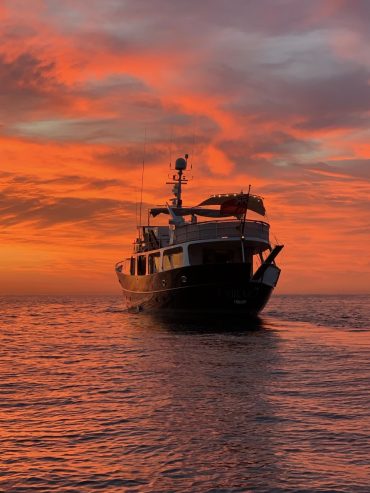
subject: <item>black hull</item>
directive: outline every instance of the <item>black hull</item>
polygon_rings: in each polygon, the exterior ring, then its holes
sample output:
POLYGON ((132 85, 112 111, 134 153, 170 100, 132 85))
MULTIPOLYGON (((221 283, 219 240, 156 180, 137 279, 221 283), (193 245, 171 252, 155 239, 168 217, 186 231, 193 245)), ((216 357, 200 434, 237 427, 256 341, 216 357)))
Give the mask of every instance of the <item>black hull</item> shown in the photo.
POLYGON ((145 310, 154 313, 168 313, 181 312, 223 314, 250 316, 255 316, 264 308, 270 297, 273 287, 262 282, 250 280, 250 265, 244 264, 222 264, 220 265, 204 265, 185 267, 180 268, 145 276, 129 276, 117 271, 117 276, 122 287, 127 309, 135 311, 145 310))

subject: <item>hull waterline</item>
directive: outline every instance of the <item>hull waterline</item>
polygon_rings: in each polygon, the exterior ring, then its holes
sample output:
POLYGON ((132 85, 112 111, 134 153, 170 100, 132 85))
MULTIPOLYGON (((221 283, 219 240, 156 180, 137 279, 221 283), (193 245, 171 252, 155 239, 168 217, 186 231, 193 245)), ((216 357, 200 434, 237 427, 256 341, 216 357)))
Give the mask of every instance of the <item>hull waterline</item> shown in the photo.
POLYGON ((147 276, 130 276, 117 272, 118 279, 121 285, 127 309, 132 311, 171 312, 201 313, 255 316, 264 308, 272 293, 273 287, 263 282, 250 280, 248 275, 249 266, 242 264, 234 265, 203 265, 176 269, 147 276))

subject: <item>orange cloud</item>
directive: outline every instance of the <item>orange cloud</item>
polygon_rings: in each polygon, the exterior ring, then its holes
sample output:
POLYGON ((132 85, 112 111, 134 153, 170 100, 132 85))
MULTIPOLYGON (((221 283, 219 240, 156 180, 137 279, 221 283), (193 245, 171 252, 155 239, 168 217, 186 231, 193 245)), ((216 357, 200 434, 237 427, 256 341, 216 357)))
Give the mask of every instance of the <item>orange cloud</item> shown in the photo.
POLYGON ((90 7, 80 0, 49 3, 17 0, 0 7, 2 45, 0 49, 0 144, 2 160, 0 214, 2 294, 24 292, 118 292, 111 266, 128 253, 135 233, 145 133, 146 137, 144 208, 164 202, 170 193, 165 185, 170 165, 179 154, 190 153, 194 178, 185 188, 185 203, 195 204, 210 193, 238 191, 252 183, 252 190, 264 196, 274 231, 286 246, 281 258, 283 270, 280 292, 362 292, 368 290, 370 277, 367 253, 369 200, 369 161, 368 126, 370 92, 366 53, 349 56, 354 45, 367 46, 368 31, 362 20, 365 6, 348 7, 348 2, 308 3, 298 8, 293 1, 283 15, 272 2, 238 3, 233 10, 219 4, 210 9, 194 1, 177 7, 176 13, 168 2, 156 0, 142 10, 140 2, 103 2, 91 0, 90 7), (339 44, 344 16, 352 22, 339 44), (185 22, 176 22, 180 12, 185 22))

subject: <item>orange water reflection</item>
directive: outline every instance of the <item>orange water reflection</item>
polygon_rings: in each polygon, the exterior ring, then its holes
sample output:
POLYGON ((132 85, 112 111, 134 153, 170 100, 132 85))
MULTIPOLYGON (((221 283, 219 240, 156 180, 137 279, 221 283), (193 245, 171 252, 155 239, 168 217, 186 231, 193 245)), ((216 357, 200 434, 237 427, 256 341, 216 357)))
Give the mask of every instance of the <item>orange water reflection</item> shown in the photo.
POLYGON ((257 491, 317 488, 342 487, 349 490, 366 484, 369 422, 367 408, 369 367, 369 338, 366 332, 358 333, 301 323, 283 322, 267 317, 255 324, 226 321, 178 322, 158 320, 144 314, 130 315, 123 312, 118 302, 103 298, 58 300, 37 298, 3 303, 1 342, 1 390, 3 397, 0 408, 2 460, 5 467, 1 485, 6 492, 12 487, 24 492, 30 485, 49 490, 86 492, 98 487, 108 491, 203 491, 211 488, 240 489, 257 491))

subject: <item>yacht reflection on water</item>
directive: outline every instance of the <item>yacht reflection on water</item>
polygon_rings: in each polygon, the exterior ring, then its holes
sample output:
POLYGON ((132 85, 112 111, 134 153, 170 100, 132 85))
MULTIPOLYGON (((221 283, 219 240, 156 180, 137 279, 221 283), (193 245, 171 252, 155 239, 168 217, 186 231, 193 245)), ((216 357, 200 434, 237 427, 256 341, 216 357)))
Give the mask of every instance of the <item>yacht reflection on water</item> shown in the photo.
POLYGON ((162 491, 168 490, 197 491, 197 485, 192 481, 201 476, 209 478, 209 484, 227 486, 230 478, 229 487, 251 489, 273 484, 283 475, 277 440, 281 423, 271 396, 278 376, 275 371, 279 363, 279 339, 275 330, 269 330, 269 324, 258 318, 252 322, 211 320, 207 318, 194 320, 190 317, 180 320, 169 317, 153 317, 141 312, 135 319, 140 319, 141 335, 150 342, 152 357, 146 361, 146 368, 156 376, 150 379, 153 393, 158 396, 152 414, 151 426, 160 431, 164 448, 170 455, 168 463, 154 464, 150 467, 163 469, 150 486, 155 490, 162 491))
POLYGON ((195 315, 190 312, 182 315, 180 321, 177 314, 169 313, 154 314, 140 313, 140 318, 144 319, 144 325, 148 325, 157 330, 163 330, 178 333, 184 332, 185 333, 191 332, 196 333, 218 333, 233 334, 237 333, 261 331, 269 328, 269 325, 260 317, 250 317, 246 319, 239 317, 221 317, 211 314, 199 314, 195 315))

